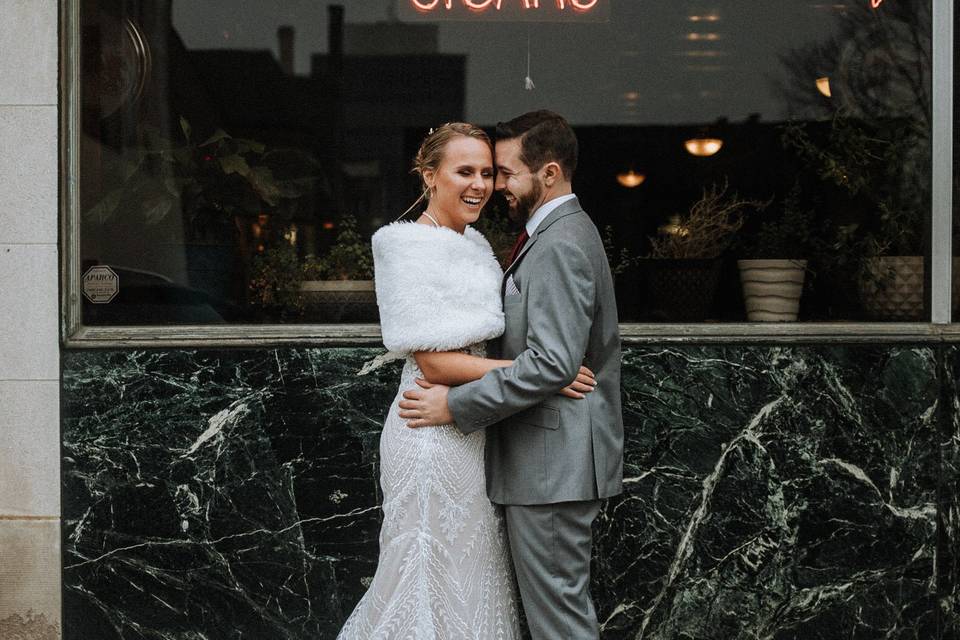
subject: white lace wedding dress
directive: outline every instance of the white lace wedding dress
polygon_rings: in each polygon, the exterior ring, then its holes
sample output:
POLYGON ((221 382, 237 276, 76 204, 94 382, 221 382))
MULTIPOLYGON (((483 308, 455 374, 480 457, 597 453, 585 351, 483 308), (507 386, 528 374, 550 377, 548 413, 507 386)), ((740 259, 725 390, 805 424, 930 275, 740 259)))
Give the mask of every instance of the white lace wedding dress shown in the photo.
MULTIPOLYGON (((378 566, 370 586, 340 632, 337 640, 511 640, 520 638, 516 592, 502 514, 487 498, 484 465, 485 431, 463 435, 454 425, 411 429, 398 414, 403 391, 416 387, 414 379, 423 376, 411 355, 407 355, 397 394, 389 410, 380 439, 381 485, 383 493, 383 515, 378 566)), ((483 236, 469 228, 463 236, 448 229, 405 223, 387 226, 374 235, 375 279, 385 345, 392 351, 409 353, 430 347, 439 350, 464 350, 483 357, 485 340, 502 333, 499 268, 483 236), (419 309, 409 308, 413 298, 419 309)))
MULTIPOLYGON (((400 639, 429 640, 486 640, 519 638, 516 598, 502 515, 486 496, 484 469, 484 431, 464 435, 452 426, 410 429, 397 413, 402 391, 414 387, 414 377, 423 377, 411 356, 405 364, 398 394, 389 411, 380 440, 381 482, 384 496, 379 563, 371 585, 338 636, 343 640, 386 640, 400 639)), ((473 349, 473 353, 482 355, 482 349, 473 349)))

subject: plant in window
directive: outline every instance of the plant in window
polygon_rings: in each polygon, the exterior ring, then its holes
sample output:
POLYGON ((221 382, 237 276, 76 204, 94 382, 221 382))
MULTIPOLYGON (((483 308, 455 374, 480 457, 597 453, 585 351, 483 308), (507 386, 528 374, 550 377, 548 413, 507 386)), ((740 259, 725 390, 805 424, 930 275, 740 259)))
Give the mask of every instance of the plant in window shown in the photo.
POLYGON ((320 257, 313 255, 307 256, 302 267, 303 279, 308 280, 371 280, 373 276, 373 261, 370 243, 362 238, 357 229, 357 220, 352 216, 345 216, 340 224, 340 230, 334 243, 326 255, 320 257))
POLYGON ((300 286, 299 276, 300 268, 295 249, 289 242, 281 241, 268 248, 261 254, 254 256, 251 268, 251 275, 248 287, 250 304, 269 317, 277 317, 287 319, 301 314, 304 307, 304 301, 300 286))
POLYGON ((248 282, 243 271, 252 265, 252 227, 268 219, 275 228, 298 214, 298 199, 311 192, 327 192, 326 183, 318 164, 305 153, 290 149, 269 150, 264 144, 251 139, 235 138, 221 129, 201 142, 195 141, 190 123, 180 118, 181 139, 173 141, 153 130, 143 130, 140 147, 125 150, 119 157, 118 165, 107 169, 103 175, 115 178, 115 183, 107 186, 101 199, 84 212, 86 222, 93 225, 111 224, 120 215, 127 224, 135 220, 145 233, 156 239, 157 263, 162 266, 186 263, 186 283, 221 298, 233 298, 235 282, 248 282))
POLYGON ((641 296, 637 295, 636 287, 641 280, 639 272, 642 262, 638 257, 634 256, 628 247, 622 245, 618 250, 613 226, 607 225, 604 229, 602 241, 607 260, 613 277, 620 322, 627 322, 636 321, 642 317, 641 296))
POLYGON ((615 245, 614 232, 612 225, 605 225, 604 232, 602 238, 602 242, 612 275, 616 278, 625 274, 636 262, 636 258, 632 256, 630 250, 626 247, 621 247, 618 253, 615 245))
POLYGON ((490 244, 493 251, 502 266, 506 268, 517 234, 513 230, 508 216, 505 212, 499 197, 494 197, 490 202, 477 221, 471 226, 482 234, 490 244))
POLYGON ((910 320, 922 317, 924 280, 922 249, 925 210, 929 210, 928 173, 924 150, 928 148, 925 133, 917 122, 907 119, 876 120, 869 124, 840 112, 834 118, 824 139, 815 139, 804 125, 790 123, 784 129, 782 140, 785 147, 792 150, 825 182, 841 189, 850 208, 863 210, 860 217, 838 227, 833 238, 831 266, 839 272, 845 271, 851 274, 868 314, 879 319, 910 320))
POLYGON ((701 198, 694 202, 688 212, 677 217, 674 224, 655 237, 650 237, 651 249, 649 257, 660 259, 692 259, 709 260, 718 258, 731 246, 737 231, 744 225, 746 213, 751 210, 762 210, 770 203, 743 199, 735 194, 728 194, 728 185, 725 181, 722 185, 714 184, 704 189, 701 198))
POLYGON ((357 229, 357 220, 351 216, 347 216, 341 221, 338 236, 328 252, 321 256, 308 256, 301 268, 302 281, 299 286, 305 298, 308 311, 320 321, 331 322, 342 322, 377 321, 377 311, 373 277, 373 261, 370 243, 362 238, 357 229))
POLYGON ((731 246, 737 233, 743 225, 748 211, 764 209, 769 203, 741 198, 735 194, 728 194, 728 184, 724 182, 705 188, 701 197, 692 204, 688 212, 674 217, 669 224, 662 227, 659 235, 650 239, 652 249, 645 264, 649 273, 648 280, 649 285, 648 300, 653 307, 652 315, 655 320, 705 320, 710 313, 719 283, 722 254, 731 246))
POLYGON ((221 129, 200 143, 193 141, 190 124, 181 117, 182 144, 168 139, 154 131, 145 131, 143 144, 133 152, 133 157, 121 160, 122 166, 105 174, 123 177, 121 182, 84 213, 88 219, 105 223, 121 211, 126 215, 137 212, 146 224, 161 224, 174 214, 183 214, 192 235, 203 238, 218 234, 225 228, 232 233, 236 215, 257 216, 263 213, 285 214, 290 210, 282 205, 301 196, 322 177, 318 175, 278 180, 272 161, 282 155, 280 151, 268 151, 265 145, 257 141, 233 137, 221 129))
POLYGON ((740 251, 746 257, 737 261, 748 321, 795 321, 797 317, 809 259, 819 259, 827 243, 813 230, 813 211, 803 206, 799 180, 785 197, 780 215, 762 222, 754 236, 739 241, 740 251))

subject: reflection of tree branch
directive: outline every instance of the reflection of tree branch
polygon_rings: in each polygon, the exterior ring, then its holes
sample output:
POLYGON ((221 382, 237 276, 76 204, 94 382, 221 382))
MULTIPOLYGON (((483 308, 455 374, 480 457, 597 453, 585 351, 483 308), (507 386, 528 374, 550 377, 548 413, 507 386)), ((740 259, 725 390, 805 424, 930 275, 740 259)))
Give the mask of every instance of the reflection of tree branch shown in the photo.
POLYGON ((929 2, 909 2, 885 3, 881 9, 874 10, 866 3, 850 7, 838 17, 837 35, 782 53, 779 58, 787 73, 787 80, 776 83, 776 88, 784 100, 791 117, 823 117, 842 104, 857 112, 858 116, 870 119, 875 118, 909 116, 919 121, 929 131, 931 96, 930 77, 932 62, 930 46, 932 18, 929 2), (868 68, 857 68, 858 63, 869 62, 870 53, 880 52, 885 63, 881 73, 870 74, 868 68), (813 88, 816 78, 830 76, 832 99, 822 96, 813 88), (912 99, 898 100, 890 88, 899 85, 912 99))

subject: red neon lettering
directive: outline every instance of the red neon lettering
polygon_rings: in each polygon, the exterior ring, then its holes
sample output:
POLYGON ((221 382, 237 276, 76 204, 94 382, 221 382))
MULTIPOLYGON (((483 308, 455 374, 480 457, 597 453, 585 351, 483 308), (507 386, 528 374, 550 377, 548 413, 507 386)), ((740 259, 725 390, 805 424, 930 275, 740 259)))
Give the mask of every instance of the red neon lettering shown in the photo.
MULTIPOLYGON (((598 0, 569 0, 573 9, 579 11, 587 11, 591 9, 596 5, 598 0)), ((563 11, 566 7, 565 4, 566 0, 557 0, 558 8, 563 11)))
MULTIPOLYGON (((425 1, 421 0, 411 0, 416 10, 423 12, 431 11, 436 8, 440 1, 441 0, 429 0, 425 1)), ((452 0, 445 0, 445 6, 448 10, 452 8, 452 0)))
MULTIPOLYGON (((586 12, 592 10, 597 4, 599 0, 556 0, 557 8, 562 11, 566 9, 569 3, 570 8, 577 12, 586 12)), ((481 12, 493 7, 498 11, 502 9, 503 0, 462 0, 463 4, 472 11, 481 12)), ((441 0, 411 0, 413 7, 421 13, 433 12, 441 5, 441 0)), ((540 8, 540 0, 523 0, 523 8, 527 10, 540 8)), ((447 10, 451 10, 454 0, 443 0, 443 7, 447 10)), ((877 7, 884 0, 871 0, 877 7)))
POLYGON ((871 4, 872 8, 877 9, 882 4, 883 0, 871 0, 871 4))
POLYGON ((501 8, 502 0, 463 0, 465 5, 470 9, 476 11, 481 11, 485 9, 495 2, 498 12, 501 8))

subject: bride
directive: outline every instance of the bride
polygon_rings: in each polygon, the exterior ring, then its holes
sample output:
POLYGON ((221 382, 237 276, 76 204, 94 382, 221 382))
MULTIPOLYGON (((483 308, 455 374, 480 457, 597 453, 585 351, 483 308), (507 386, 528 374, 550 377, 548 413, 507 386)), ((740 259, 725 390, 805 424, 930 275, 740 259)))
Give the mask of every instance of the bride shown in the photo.
MULTIPOLYGON (((394 223, 379 230, 372 238, 376 288, 384 344, 390 351, 407 353, 398 392, 387 414, 380 441, 383 520, 378 567, 369 588, 341 630, 338 640, 465 640, 519 639, 518 606, 502 514, 487 498, 484 467, 485 429, 464 436, 454 425, 432 429, 409 429, 398 413, 403 390, 414 387, 416 378, 454 386, 478 379, 490 369, 509 365, 511 361, 486 358, 485 341, 501 336, 504 325, 500 292, 502 272, 486 239, 468 225, 476 221, 494 189, 492 141, 480 128, 464 123, 448 123, 427 135, 414 161, 414 169, 421 177, 428 206, 416 223, 394 223)), ((578 399, 592 389, 592 374, 583 367, 577 379, 561 393, 578 399)))

